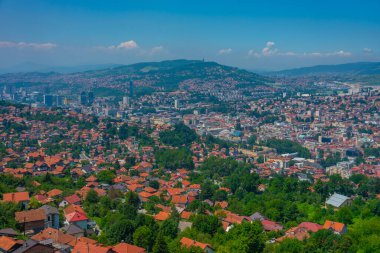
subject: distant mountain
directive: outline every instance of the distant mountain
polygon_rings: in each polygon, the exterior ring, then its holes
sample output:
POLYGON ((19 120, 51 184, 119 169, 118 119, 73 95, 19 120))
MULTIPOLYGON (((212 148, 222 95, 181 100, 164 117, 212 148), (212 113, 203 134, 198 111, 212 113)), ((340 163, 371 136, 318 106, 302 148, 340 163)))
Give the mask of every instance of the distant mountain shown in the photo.
POLYGON ((265 85, 271 79, 248 71, 233 67, 221 65, 215 62, 206 62, 198 60, 182 60, 175 60, 156 62, 147 62, 134 64, 130 65, 116 66, 98 70, 91 70, 67 74, 63 73, 26 73, 8 74, 0 75, 0 83, 37 83, 42 85, 51 84, 55 84, 82 85, 88 88, 95 87, 115 87, 121 90, 126 87, 129 81, 135 81, 137 86, 143 86, 158 87, 166 89, 175 89, 180 86, 185 88, 191 86, 192 88, 210 84, 219 85, 228 82, 230 86, 251 87, 259 85, 265 85))
POLYGON ((297 76, 303 76, 334 75, 380 75, 380 62, 356 62, 358 63, 353 63, 334 65, 321 65, 309 67, 299 68, 280 71, 268 73, 270 75, 297 76))
POLYGON ((89 65, 67 66, 51 66, 40 64, 39 64, 32 62, 26 62, 12 66, 4 68, 0 68, 0 74, 11 73, 39 72, 44 73, 50 72, 67 73, 72 73, 84 71, 104 69, 114 67, 121 66, 121 64, 109 64, 89 65))

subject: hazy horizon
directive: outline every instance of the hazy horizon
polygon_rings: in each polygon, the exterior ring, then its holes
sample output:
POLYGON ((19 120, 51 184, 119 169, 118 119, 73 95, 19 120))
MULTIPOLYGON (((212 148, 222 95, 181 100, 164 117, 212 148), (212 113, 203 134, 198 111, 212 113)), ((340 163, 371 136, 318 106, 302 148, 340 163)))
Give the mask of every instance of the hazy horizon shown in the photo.
POLYGON ((380 2, 370 1, 345 1, 344 5, 334 2, 324 0, 317 3, 309 0, 295 3, 289 0, 281 0, 269 2, 245 1, 234 2, 230 1, 207 2, 195 1, 178 3, 166 0, 129 2, 121 1, 85 1, 59 1, 37 0, 32 3, 25 0, 16 1, 0 0, 0 22, 5 25, 0 27, 0 70, 28 62, 50 66, 67 66, 113 64, 125 64, 172 59, 203 59, 246 69, 275 70, 326 64, 337 64, 362 61, 380 61, 380 17, 378 13, 380 2))

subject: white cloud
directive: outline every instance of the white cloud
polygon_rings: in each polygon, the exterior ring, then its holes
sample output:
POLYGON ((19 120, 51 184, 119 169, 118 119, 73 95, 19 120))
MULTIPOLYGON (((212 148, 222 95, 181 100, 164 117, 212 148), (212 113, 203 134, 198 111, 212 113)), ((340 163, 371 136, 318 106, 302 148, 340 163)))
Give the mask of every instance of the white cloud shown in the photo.
POLYGON ((348 51, 339 50, 341 51, 337 51, 332 53, 328 53, 327 56, 340 56, 345 57, 350 56, 353 54, 350 52, 346 52, 348 51))
POLYGON ((159 53, 163 51, 164 49, 164 47, 162 46, 156 46, 152 48, 151 47, 150 53, 153 54, 159 53))
POLYGON ((266 44, 266 48, 265 46, 262 50, 262 55, 267 56, 273 55, 277 53, 277 48, 275 48, 275 42, 269 41, 266 44))
POLYGON ((18 42, 4 41, 0 41, 0 48, 21 48, 19 49, 27 48, 41 50, 49 50, 54 48, 58 46, 57 45, 52 43, 34 43, 18 42))
POLYGON ((369 53, 368 54, 373 52, 374 51, 370 48, 363 48, 363 52, 365 53, 369 53))
POLYGON ((112 45, 106 48, 111 49, 120 49, 129 50, 134 49, 139 47, 137 43, 133 40, 131 40, 123 42, 118 45, 112 45))
POLYGON ((218 51, 218 55, 222 55, 229 54, 233 51, 232 50, 231 48, 227 48, 225 49, 221 49, 218 51))
POLYGON ((309 53, 307 52, 303 53, 303 56, 312 57, 335 57, 333 56, 342 57, 347 57, 352 56, 352 53, 347 51, 341 50, 337 51, 331 52, 313 52, 309 53))

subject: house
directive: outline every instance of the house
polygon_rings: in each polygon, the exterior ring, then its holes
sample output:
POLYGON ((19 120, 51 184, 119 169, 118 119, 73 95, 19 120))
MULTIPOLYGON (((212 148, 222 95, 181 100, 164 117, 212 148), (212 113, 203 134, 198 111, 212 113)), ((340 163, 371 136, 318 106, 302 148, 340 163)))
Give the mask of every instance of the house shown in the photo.
POLYGON ((173 198, 172 199, 171 202, 176 205, 178 205, 186 207, 188 203, 188 199, 186 195, 175 195, 171 197, 173 198))
POLYGON ((88 228, 88 222, 89 220, 85 213, 75 211, 65 215, 67 225, 68 224, 74 224, 81 228, 85 230, 88 228))
POLYGON ((63 233, 63 232, 53 228, 47 228, 30 238, 38 242, 44 242, 49 241, 53 244, 63 245, 67 245, 72 242, 76 239, 74 236, 67 234, 63 233))
POLYGON ((74 224, 69 224, 65 226, 62 229, 66 234, 71 235, 77 238, 83 237, 85 233, 85 230, 74 224))
POLYGON ((187 228, 191 228, 193 223, 192 222, 184 221, 179 221, 178 228, 181 232, 185 230, 187 228))
POLYGON ((79 253, 88 253, 92 252, 97 253, 113 253, 116 251, 113 251, 111 247, 107 247, 96 244, 89 243, 85 242, 78 242, 74 247, 72 251, 72 252, 79 253))
POLYGON ((211 245, 204 243, 199 242, 189 238, 185 237, 183 237, 180 241, 181 245, 187 248, 193 247, 197 247, 201 248, 204 252, 209 253, 213 253, 214 251, 211 247, 211 245))
POLYGON ((324 226, 323 224, 323 229, 327 229, 332 230, 335 234, 339 234, 341 235, 346 233, 347 231, 347 226, 343 223, 337 222, 326 220, 324 226))
POLYGON ((0 229, 0 236, 15 237, 17 237, 19 235, 14 229, 10 228, 3 228, 5 229, 0 229))
POLYGON ((4 193, 3 196, 3 201, 6 202, 12 202, 17 204, 21 203, 23 205, 24 209, 27 209, 29 201, 30 201, 29 194, 28 192, 14 192, 12 193, 4 193))
POLYGON ((261 221, 263 228, 266 231, 278 231, 283 229, 283 227, 277 223, 269 220, 264 219, 264 220, 261 221))
POLYGON ((43 209, 47 220, 45 224, 45 228, 47 227, 51 227, 57 229, 59 229, 59 213, 58 209, 52 206, 48 205, 43 205, 45 206, 40 207, 40 209, 43 209))
POLYGON ((62 191, 58 189, 52 189, 51 191, 47 192, 47 196, 50 198, 56 198, 61 196, 63 192, 64 191, 62 191))
POLYGON ((120 243, 116 245, 111 249, 116 253, 146 253, 145 249, 137 246, 126 243, 120 243))
POLYGON ((310 232, 314 232, 314 233, 319 231, 319 230, 323 229, 323 226, 316 223, 310 222, 303 222, 298 225, 299 228, 303 228, 310 232))
POLYGON ((159 213, 154 216, 154 219, 158 221, 162 221, 166 220, 170 217, 170 213, 162 211, 159 212, 159 213))
POLYGON ((33 231, 34 233, 38 232, 44 229, 45 227, 46 215, 44 210, 42 209, 37 209, 33 210, 17 212, 15 213, 15 217, 16 221, 19 225, 20 226, 22 231, 34 230, 33 231))
POLYGON ((56 251, 57 250, 53 247, 49 245, 45 245, 34 240, 30 239, 23 243, 23 245, 11 253, 37 253, 41 252, 46 253, 55 253, 56 251))
POLYGON ((281 237, 276 239, 277 242, 280 242, 287 238, 290 239, 296 239, 302 241, 309 238, 310 236, 309 232, 316 232, 324 228, 322 227, 324 226, 315 223, 309 222, 302 222, 296 227, 291 228, 285 232, 285 235, 281 237))
POLYGON ((0 236, 0 252, 5 253, 11 252, 13 251, 20 246, 22 245, 18 243, 20 242, 19 241, 14 239, 10 237, 4 236, 0 236))
POLYGON ((81 201, 80 197, 78 195, 74 194, 69 196, 64 197, 64 198, 59 205, 59 207, 64 207, 70 204, 72 204, 79 205, 81 201))
POLYGON ((344 206, 351 205, 352 201, 349 197, 336 193, 333 194, 333 195, 329 197, 327 201, 325 203, 326 206, 329 205, 335 208, 340 208, 344 206))
POLYGON ((256 212, 250 216, 250 220, 253 221, 257 221, 255 220, 261 221, 267 219, 265 216, 258 212, 256 212))

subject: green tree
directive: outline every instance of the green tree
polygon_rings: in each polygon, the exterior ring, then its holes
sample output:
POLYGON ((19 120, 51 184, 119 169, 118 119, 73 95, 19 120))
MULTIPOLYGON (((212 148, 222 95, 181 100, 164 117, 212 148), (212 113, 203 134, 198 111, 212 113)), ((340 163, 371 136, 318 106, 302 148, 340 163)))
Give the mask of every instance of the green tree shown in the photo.
POLYGON ((153 233, 149 227, 145 226, 140 226, 142 227, 137 228, 133 235, 133 241, 135 245, 142 247, 148 250, 149 252, 152 247, 154 240, 154 238, 153 233))
POLYGON ((91 204, 94 204, 99 202, 99 198, 98 194, 95 190, 91 189, 87 194, 85 200, 85 202, 87 202, 91 204))
POLYGON ((109 228, 109 229, 105 231, 107 240, 109 244, 115 244, 120 242, 123 241, 130 243, 132 243, 133 234, 135 231, 135 227, 133 222, 129 220, 121 219, 123 220, 118 220, 113 223, 109 228))
POLYGON ((216 216, 199 214, 195 216, 193 222, 193 228, 197 229, 198 231, 212 235, 214 235, 218 230, 222 228, 222 224, 220 220, 216 216))
POLYGON ((115 171, 107 170, 104 170, 100 171, 97 175, 97 177, 99 181, 104 183, 111 184, 113 183, 113 180, 116 176, 114 172, 115 171))
POLYGON ((158 234, 155 241, 152 249, 152 253, 167 253, 168 251, 168 246, 166 242, 163 234, 162 233, 158 233, 158 234))

